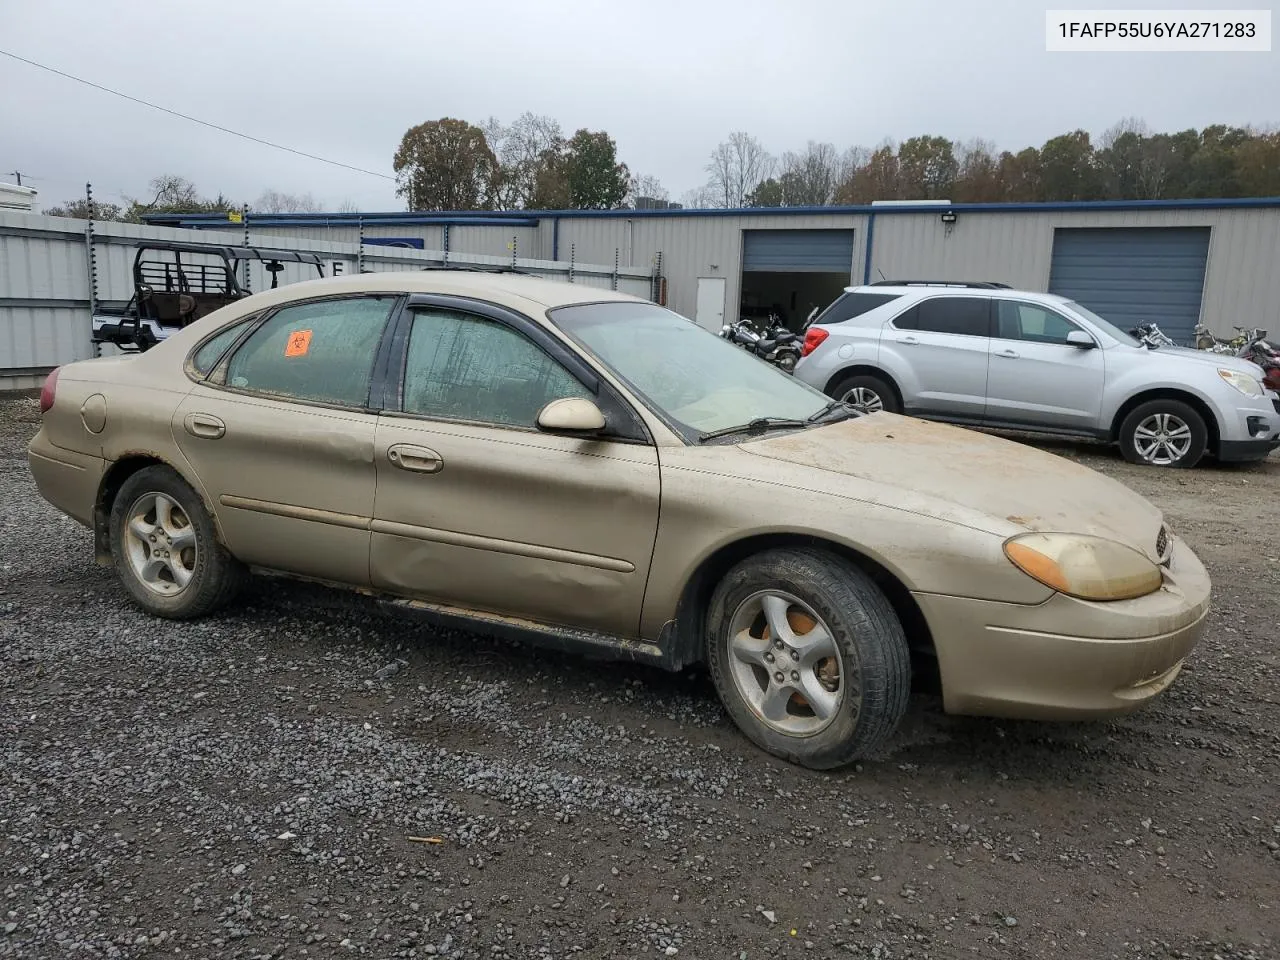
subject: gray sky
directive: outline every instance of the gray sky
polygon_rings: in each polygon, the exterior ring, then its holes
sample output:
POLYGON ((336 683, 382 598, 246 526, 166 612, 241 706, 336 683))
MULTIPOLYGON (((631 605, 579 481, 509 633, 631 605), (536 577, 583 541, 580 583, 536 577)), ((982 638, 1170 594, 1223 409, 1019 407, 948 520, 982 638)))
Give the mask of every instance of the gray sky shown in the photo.
MULTIPOLYGON (((814 0, 648 0, 644 4, 424 0, 218 0, 214 2, 0 0, 0 49, 240 131, 388 175, 399 138, 410 125, 448 115, 480 123, 492 114, 507 122, 526 110, 555 117, 568 134, 580 127, 608 130, 631 170, 657 176, 675 198, 705 181, 706 156, 731 130, 748 130, 776 154, 819 139, 842 148, 929 133, 960 140, 982 137, 1014 150, 1080 126, 1096 135, 1122 117, 1139 116, 1158 131, 1217 123, 1266 126, 1280 122, 1280 54, 1052 54, 1044 52, 1045 6, 1028 0, 896 0, 886 3, 814 0)), ((194 180, 201 190, 251 201, 267 188, 314 195, 332 208, 347 199, 368 210, 403 208, 390 182, 283 153, 190 124, 0 56, 0 180, 21 169, 47 205, 80 194, 87 179, 106 201, 143 193, 152 175, 175 172, 194 180)), ((1268 2, 1199 1, 1198 8, 1267 8, 1268 2)), ((1136 5, 1095 0, 1076 5, 1115 9, 1136 5)))

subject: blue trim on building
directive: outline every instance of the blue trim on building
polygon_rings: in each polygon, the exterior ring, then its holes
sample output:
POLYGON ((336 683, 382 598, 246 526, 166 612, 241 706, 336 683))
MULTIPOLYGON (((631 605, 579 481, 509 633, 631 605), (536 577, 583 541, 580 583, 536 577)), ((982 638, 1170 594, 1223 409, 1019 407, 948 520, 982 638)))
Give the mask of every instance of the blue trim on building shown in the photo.
MULTIPOLYGON (((1046 202, 1042 203, 971 203, 889 206, 867 205, 721 209, 688 209, 513 211, 390 212, 356 214, 330 213, 250 214, 250 225, 285 226, 349 225, 363 217, 367 224, 437 224, 503 226, 537 226, 541 218, 632 218, 754 216, 808 216, 937 214, 949 210, 957 213, 1072 212, 1110 211, 1280 208, 1280 197, 1252 198, 1046 202)), ((225 214, 165 214, 144 215, 144 221, 153 225, 208 227, 228 224, 225 214)))
POLYGON ((872 251, 874 235, 875 213, 868 214, 865 242, 864 269, 863 285, 870 283, 870 274, 872 262, 872 251))

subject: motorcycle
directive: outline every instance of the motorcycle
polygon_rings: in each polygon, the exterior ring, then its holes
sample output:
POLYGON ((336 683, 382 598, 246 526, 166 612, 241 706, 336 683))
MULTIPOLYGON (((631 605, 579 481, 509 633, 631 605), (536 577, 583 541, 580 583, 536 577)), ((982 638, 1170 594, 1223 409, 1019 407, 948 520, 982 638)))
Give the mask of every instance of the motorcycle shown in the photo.
POLYGON ((1176 342, 1161 331, 1156 322, 1141 324, 1129 331, 1143 345, 1153 349, 1163 346, 1177 346, 1176 342))
POLYGON ((801 354, 800 337, 781 324, 776 317, 771 317, 772 325, 764 332, 759 331, 749 319, 743 318, 734 323, 723 326, 719 335, 758 357, 776 366, 787 373, 793 373, 801 354))
POLYGON ((1247 344, 1240 349, 1238 356, 1259 365, 1264 371, 1263 385, 1280 393, 1280 348, 1272 344, 1266 339, 1267 331, 1255 328, 1247 332, 1247 344))

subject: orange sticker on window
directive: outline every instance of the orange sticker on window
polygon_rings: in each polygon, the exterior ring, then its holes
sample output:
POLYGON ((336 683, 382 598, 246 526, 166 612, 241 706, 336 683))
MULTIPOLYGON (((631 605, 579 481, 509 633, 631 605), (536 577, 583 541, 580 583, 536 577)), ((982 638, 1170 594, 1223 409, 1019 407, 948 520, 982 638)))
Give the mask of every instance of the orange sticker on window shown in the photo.
POLYGON ((287 357, 296 357, 306 355, 308 351, 312 336, 312 330, 307 329, 293 332, 286 343, 284 354, 287 357))

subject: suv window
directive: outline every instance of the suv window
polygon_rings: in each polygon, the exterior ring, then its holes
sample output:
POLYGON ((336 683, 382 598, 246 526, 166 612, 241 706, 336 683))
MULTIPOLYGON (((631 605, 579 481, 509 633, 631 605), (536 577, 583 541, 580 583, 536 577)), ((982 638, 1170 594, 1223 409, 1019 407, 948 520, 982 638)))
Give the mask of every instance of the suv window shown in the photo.
POLYGON ((1062 315, 1036 304, 1009 300, 997 300, 997 329, 999 338, 1045 343, 1064 344, 1069 333, 1080 328, 1062 315))
POLYGON ((563 367, 522 334, 498 322, 452 311, 431 309, 414 312, 404 379, 403 406, 405 413, 515 427, 534 427, 538 413, 548 402, 565 397, 593 398, 592 394, 563 367))
POLYGON ((253 333, 232 356, 227 368, 226 385, 288 398, 366 408, 376 351, 396 298, 385 296, 320 301, 281 308, 253 333))
POLYGON ((836 300, 821 314, 813 322, 820 325, 835 324, 863 314, 894 300, 900 298, 899 294, 861 293, 847 292, 836 300))
POLYGON ((931 332, 987 337, 989 333, 990 299, 973 297, 938 297, 922 301, 893 322, 898 329, 912 329, 931 332))

